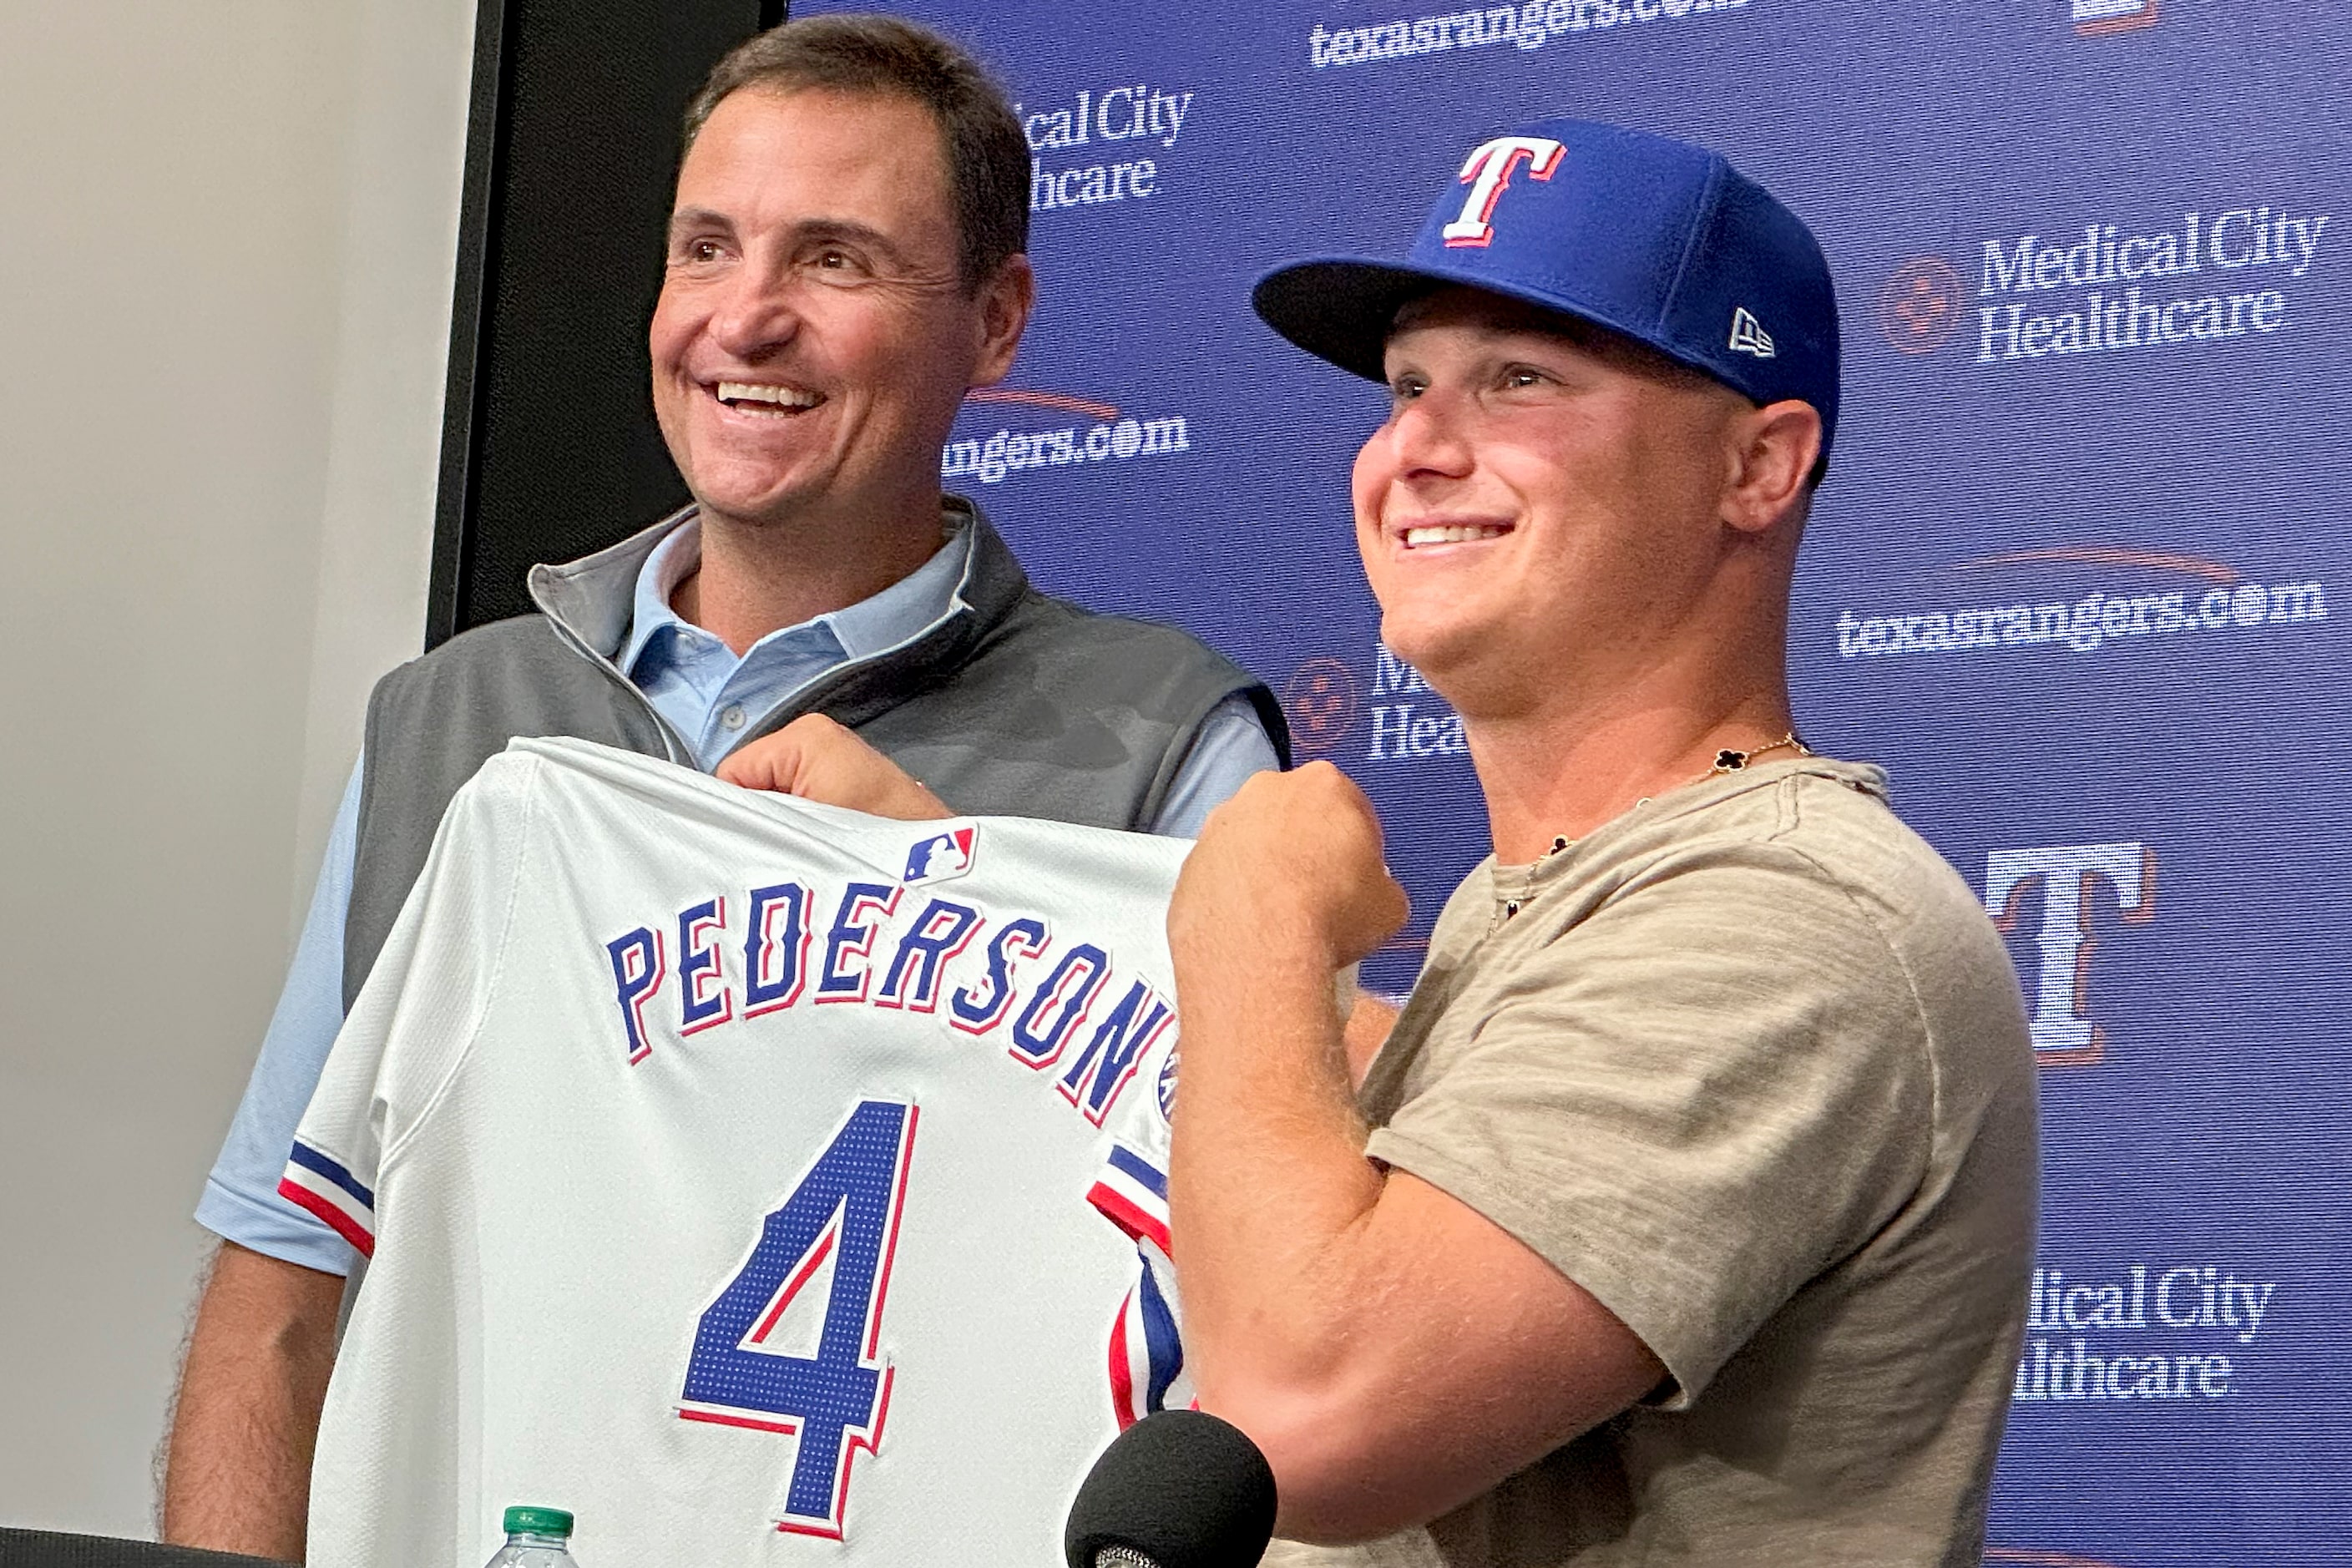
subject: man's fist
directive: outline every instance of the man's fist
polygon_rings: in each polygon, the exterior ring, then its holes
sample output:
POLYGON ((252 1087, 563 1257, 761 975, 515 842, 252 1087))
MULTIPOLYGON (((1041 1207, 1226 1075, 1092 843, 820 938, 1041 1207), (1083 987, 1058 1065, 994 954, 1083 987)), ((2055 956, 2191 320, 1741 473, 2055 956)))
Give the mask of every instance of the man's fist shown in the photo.
POLYGON ((1261 773, 1249 779, 1234 797, 1213 812, 1180 877, 1168 921, 1171 946, 1182 951, 1227 943, 1247 948, 1303 943, 1328 960, 1335 971, 1366 958, 1402 925, 1410 910, 1405 893, 1384 867, 1381 826, 1370 802, 1345 773, 1319 761, 1286 773, 1261 773))
POLYGON ((775 791, 825 804, 901 820, 927 820, 950 817, 955 815, 927 788, 846 728, 823 714, 807 714, 732 752, 716 770, 719 779, 743 787, 775 791))

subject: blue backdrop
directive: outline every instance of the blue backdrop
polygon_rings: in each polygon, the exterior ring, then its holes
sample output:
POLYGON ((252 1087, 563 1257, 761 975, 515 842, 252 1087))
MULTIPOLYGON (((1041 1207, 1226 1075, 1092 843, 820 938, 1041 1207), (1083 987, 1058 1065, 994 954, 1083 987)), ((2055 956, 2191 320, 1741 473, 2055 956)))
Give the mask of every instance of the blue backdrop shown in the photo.
POLYGON ((1402 246, 1465 147, 1528 118, 1567 112, 1667 132, 1721 148, 1816 226, 1843 296, 1846 404, 1835 468, 1817 510, 1791 621, 1800 720, 1817 748, 1889 765, 1899 807, 1979 889, 2009 933, 2043 1062, 2045 1198, 2033 1313, 1993 1506, 1990 1562, 2134 1567, 2352 1562, 2347 1235, 2344 903, 2352 861, 2336 828, 2352 785, 2345 633, 2327 607, 2352 558, 2352 18, 2305 0, 2010 0, 1931 6, 1850 0, 1552 0, 1472 12, 1433 0, 1256 0, 1225 6, 911 0, 898 7, 975 46, 1018 97, 1034 149, 1033 239, 1043 302, 1010 385, 972 400, 945 459, 949 487, 982 500, 1050 590, 1189 626, 1283 690, 1303 752, 1343 765, 1379 803, 1417 924, 1367 970, 1378 988, 1408 986, 1430 915, 1486 846, 1474 781, 1445 705, 1383 653, 1351 544, 1345 476, 1384 394, 1287 348, 1246 310, 1249 283, 1271 264, 1318 248, 1402 246))

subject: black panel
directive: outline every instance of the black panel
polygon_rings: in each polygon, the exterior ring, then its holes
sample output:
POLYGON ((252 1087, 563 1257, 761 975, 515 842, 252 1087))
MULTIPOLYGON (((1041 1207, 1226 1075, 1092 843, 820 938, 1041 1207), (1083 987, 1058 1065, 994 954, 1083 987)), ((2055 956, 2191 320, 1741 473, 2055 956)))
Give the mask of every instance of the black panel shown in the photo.
POLYGON ((567 559, 618 540, 686 499, 659 437, 647 393, 646 329, 660 279, 661 241, 676 169, 678 121, 688 98, 724 51, 783 15, 782 0, 482 0, 479 10, 426 644, 528 608, 522 576, 533 562, 567 559))
POLYGON ((287 1568, 268 1559, 137 1541, 19 1529, 0 1529, 0 1568, 287 1568))

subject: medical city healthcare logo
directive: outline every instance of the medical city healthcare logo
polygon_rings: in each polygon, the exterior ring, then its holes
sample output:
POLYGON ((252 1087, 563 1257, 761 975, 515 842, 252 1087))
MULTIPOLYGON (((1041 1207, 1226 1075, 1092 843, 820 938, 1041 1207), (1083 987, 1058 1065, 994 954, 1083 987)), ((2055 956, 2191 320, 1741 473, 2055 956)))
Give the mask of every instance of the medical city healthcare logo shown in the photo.
POLYGON ((2148 1414, 2181 1413, 2249 1394, 2248 1380, 2260 1376, 2265 1333, 2294 1315, 2281 1298, 2281 1281, 2263 1268, 2199 1250, 2167 1251, 2092 1265, 2042 1257, 2030 1279, 2028 1331, 2012 1384, 2012 1401, 2020 1415, 2052 1416, 2063 1407, 2126 1401, 2156 1406, 2148 1414))
POLYGON ((1296 752, 1304 756, 1394 764, 1469 755, 1462 720, 1412 666, 1401 659, 1376 639, 1368 668, 1360 670, 1333 657, 1318 656, 1303 660, 1284 687, 1283 699, 1296 752))
POLYGON ((964 414, 942 452, 940 473, 944 481, 969 479, 992 487, 1016 474, 1034 470, 1063 470, 1181 455, 1192 450, 1188 418, 1181 413, 1140 416, 1105 401, 1057 392, 997 386, 974 389, 966 395, 964 414), (1007 420, 987 434, 962 432, 998 419, 1007 420))
POLYGON ((1368 744, 1360 758, 1365 762, 1391 763, 1468 754, 1463 721, 1412 666, 1395 657, 1382 643, 1375 642, 1370 668, 1368 744))
POLYGON ((1048 101, 1013 104, 1031 150, 1030 207, 1034 215, 1149 202, 1163 194, 1164 162, 1179 145, 1198 92, 1145 81, 1090 85, 1048 101))
POLYGON ((1881 291, 1881 326, 1891 345, 1906 355, 1924 356, 1958 339, 1977 369, 2017 370, 2091 354, 2166 355, 2291 340, 2299 327, 2317 318, 2310 299, 2334 260, 2333 215, 2305 205, 2252 199, 2239 202, 2184 202, 2169 212, 2078 213, 1985 237, 1966 267, 1937 254, 1913 256, 1895 267, 1881 291))
POLYGON ((1307 759, 1330 756, 1354 727, 1360 698, 1356 678, 1343 662, 1328 657, 1315 657, 1303 661, 1285 687, 1282 699, 1295 752, 1307 759))
POLYGON ((1881 325, 1889 342, 1901 353, 1916 355, 1934 352, 1951 338, 1964 313, 1963 285, 1958 272, 1941 257, 1923 256, 1904 262, 1888 279, 1881 297, 1881 325))

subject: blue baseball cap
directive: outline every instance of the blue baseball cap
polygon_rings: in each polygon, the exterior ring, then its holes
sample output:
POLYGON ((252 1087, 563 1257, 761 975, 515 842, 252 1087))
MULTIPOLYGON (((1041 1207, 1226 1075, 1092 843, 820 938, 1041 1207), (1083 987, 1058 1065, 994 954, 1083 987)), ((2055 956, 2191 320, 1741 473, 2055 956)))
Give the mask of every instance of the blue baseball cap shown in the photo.
POLYGON ((1382 381, 1384 343, 1400 306, 1446 285, 1465 285, 1580 318, 1704 373, 1761 405, 1791 398, 1810 403, 1821 415, 1827 454, 1839 408, 1839 319, 1826 259, 1805 223, 1716 153, 1670 138, 1591 121, 1555 118, 1477 142, 1466 153, 1404 258, 1318 257, 1282 266, 1256 282, 1252 305, 1269 325, 1297 346, 1358 375, 1382 381))

